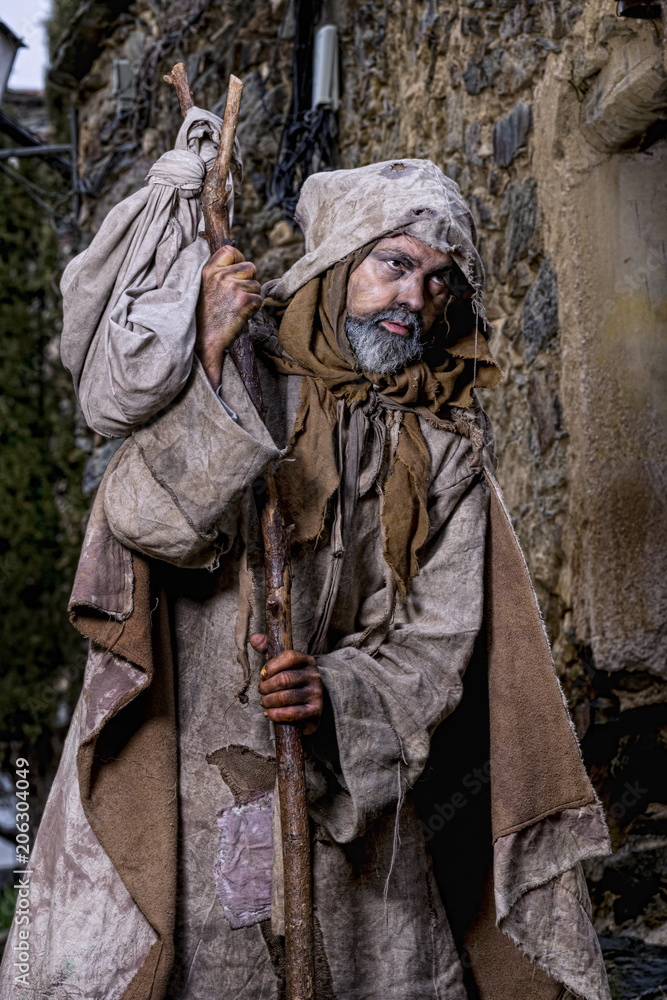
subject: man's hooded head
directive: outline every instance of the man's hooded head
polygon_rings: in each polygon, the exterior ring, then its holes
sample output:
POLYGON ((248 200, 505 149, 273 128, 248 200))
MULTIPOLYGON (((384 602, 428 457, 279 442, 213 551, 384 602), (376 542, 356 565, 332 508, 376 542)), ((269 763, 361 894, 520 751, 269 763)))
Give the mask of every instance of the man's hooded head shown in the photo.
POLYGON ((472 385, 495 385, 501 375, 486 345, 487 327, 482 302, 484 271, 476 246, 476 226, 457 185, 429 160, 404 159, 372 164, 364 167, 315 174, 305 181, 295 216, 304 233, 306 253, 272 287, 267 304, 280 321, 280 342, 285 352, 326 385, 329 390, 351 400, 365 396, 372 381, 385 391, 396 392, 396 376, 411 371, 411 385, 420 384, 419 398, 401 401, 427 405, 435 414, 445 404, 470 405, 472 385), (368 312, 373 297, 350 294, 362 279, 372 285, 372 263, 388 243, 400 244, 403 252, 434 265, 423 268, 425 304, 401 296, 375 299, 376 310, 368 312), (431 278, 444 278, 439 296, 431 278), (407 338, 390 335, 402 326, 407 338), (359 386, 360 371, 369 379, 365 386, 359 386))
POLYGON ((434 249, 451 256, 471 290, 473 308, 479 319, 480 330, 485 328, 482 300, 484 269, 476 248, 477 234, 475 223, 456 183, 447 177, 430 160, 402 159, 372 164, 360 168, 319 173, 311 176, 304 183, 295 216, 305 238, 305 254, 286 273, 273 290, 272 296, 283 301, 290 300, 301 287, 353 253, 388 236, 404 233, 434 249))
MULTIPOLYGON (((337 354, 353 370, 384 375, 397 374, 422 360, 431 372, 443 365, 445 349, 450 357, 469 359, 476 375, 477 363, 494 365, 485 342, 488 332, 482 302, 484 271, 476 246, 477 233, 474 221, 457 185, 430 161, 406 159, 373 164, 356 169, 317 173, 305 181, 295 216, 304 234, 306 252, 272 288, 270 304, 286 303, 303 305, 318 281, 321 285, 319 301, 320 323, 325 333, 330 324, 337 354), (362 267, 365 281, 373 282, 372 260, 389 241, 411 254, 447 263, 443 294, 434 300, 430 275, 422 288, 427 301, 422 306, 402 299, 383 298, 374 313, 351 310, 350 294, 357 279, 356 269, 362 267), (408 337, 391 335, 402 325, 408 337), (434 301, 440 311, 433 317, 434 301)), ((467 406, 472 399, 459 382, 449 400, 467 406)), ((280 337, 287 352, 292 353, 286 340, 291 339, 289 318, 280 337)), ((299 308, 299 321, 306 319, 299 308)), ((478 384, 486 383, 489 373, 478 384)))

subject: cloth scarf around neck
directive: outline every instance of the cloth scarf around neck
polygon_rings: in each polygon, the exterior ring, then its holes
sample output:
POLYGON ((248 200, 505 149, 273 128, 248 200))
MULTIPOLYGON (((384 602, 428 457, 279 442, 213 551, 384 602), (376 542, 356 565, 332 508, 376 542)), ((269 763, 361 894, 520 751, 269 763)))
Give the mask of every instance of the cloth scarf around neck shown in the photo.
MULTIPOLYGON (((279 373, 303 376, 300 401, 285 461, 279 466, 277 478, 281 496, 295 524, 293 539, 299 543, 317 539, 323 530, 328 502, 342 483, 337 443, 342 401, 349 416, 362 407, 366 416, 365 427, 368 432, 371 412, 380 404, 385 414, 398 409, 400 424, 392 466, 383 489, 382 517, 385 560, 393 573, 404 601, 409 581, 419 570, 418 553, 429 531, 427 499, 431 458, 419 424, 419 415, 437 427, 454 429, 449 417, 449 406, 471 406, 473 385, 494 388, 503 375, 490 353, 484 335, 469 326, 461 337, 450 329, 446 313, 431 331, 431 343, 420 360, 397 373, 387 375, 360 371, 345 332, 347 285, 350 275, 376 246, 375 242, 353 253, 299 289, 287 304, 267 297, 263 308, 279 322, 278 339, 284 355, 269 359, 279 373)), ((363 440, 355 450, 363 452, 363 440)))

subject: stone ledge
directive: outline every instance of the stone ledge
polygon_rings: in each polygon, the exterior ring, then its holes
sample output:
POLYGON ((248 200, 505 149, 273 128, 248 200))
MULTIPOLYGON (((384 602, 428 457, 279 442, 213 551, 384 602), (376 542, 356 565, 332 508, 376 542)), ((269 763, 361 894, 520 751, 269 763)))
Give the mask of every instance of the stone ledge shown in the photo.
POLYGON ((608 61, 593 81, 582 105, 580 125, 583 135, 594 148, 602 152, 612 153, 621 151, 633 138, 639 135, 658 119, 667 118, 667 74, 664 67, 661 49, 653 34, 641 32, 630 39, 621 39, 621 44, 615 45, 608 61))

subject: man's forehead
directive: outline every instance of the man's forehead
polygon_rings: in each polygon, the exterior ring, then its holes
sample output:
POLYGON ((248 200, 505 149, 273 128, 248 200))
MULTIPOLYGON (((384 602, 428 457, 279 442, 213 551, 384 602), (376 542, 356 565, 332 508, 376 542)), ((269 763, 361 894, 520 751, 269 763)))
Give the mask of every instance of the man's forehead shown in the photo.
POLYGON ((399 235, 384 238, 374 247, 374 252, 389 251, 400 252, 409 256, 419 265, 429 270, 434 270, 451 264, 452 259, 450 254, 435 249, 407 234, 397 234, 399 235))

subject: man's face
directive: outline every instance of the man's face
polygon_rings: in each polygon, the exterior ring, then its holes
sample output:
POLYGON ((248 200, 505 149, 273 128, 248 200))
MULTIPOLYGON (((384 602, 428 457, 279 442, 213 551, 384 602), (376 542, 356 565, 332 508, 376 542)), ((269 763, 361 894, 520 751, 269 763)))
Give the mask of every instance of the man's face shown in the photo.
POLYGON ((421 356, 423 335, 431 328, 448 295, 447 277, 452 261, 450 255, 431 248, 412 237, 403 234, 381 240, 350 277, 348 283, 346 333, 363 370, 387 373, 398 371, 421 356))

